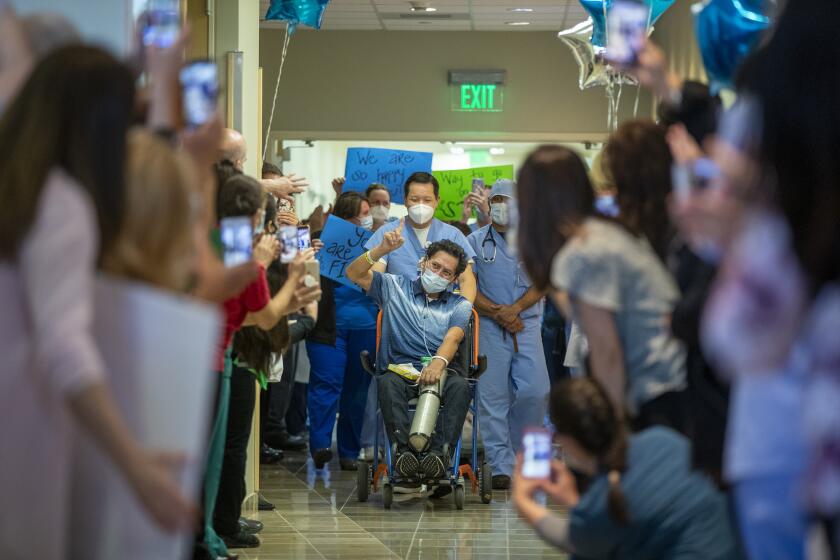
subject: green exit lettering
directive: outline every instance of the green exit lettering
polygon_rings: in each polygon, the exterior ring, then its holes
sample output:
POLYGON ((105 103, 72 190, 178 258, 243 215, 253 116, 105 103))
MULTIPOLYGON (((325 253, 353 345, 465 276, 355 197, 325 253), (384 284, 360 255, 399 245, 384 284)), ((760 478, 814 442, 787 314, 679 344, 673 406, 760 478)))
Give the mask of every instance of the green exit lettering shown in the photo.
POLYGON ((497 86, 495 85, 471 84, 462 84, 460 88, 460 110, 467 111, 491 111, 496 110, 496 105, 495 98, 497 86))

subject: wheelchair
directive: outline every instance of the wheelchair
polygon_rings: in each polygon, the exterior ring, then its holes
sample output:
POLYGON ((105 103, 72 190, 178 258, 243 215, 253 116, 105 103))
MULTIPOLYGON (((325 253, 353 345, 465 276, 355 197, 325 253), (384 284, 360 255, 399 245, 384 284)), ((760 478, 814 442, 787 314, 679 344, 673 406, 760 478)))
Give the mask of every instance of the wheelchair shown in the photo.
MULTIPOLYGON (((396 443, 391 444, 383 427, 382 412, 378 408, 372 461, 358 461, 357 482, 357 498, 359 502, 366 502, 371 492, 376 492, 381 484, 384 508, 389 510, 393 502, 394 487, 401 483, 424 484, 429 488, 451 486, 456 510, 462 510, 465 502, 465 483, 469 481, 473 492, 478 492, 482 502, 488 504, 492 499, 492 473, 485 459, 479 466, 478 459, 478 437, 479 425, 477 407, 477 380, 486 369, 486 356, 479 354, 479 315, 473 310, 466 335, 460 345, 455 358, 466 374, 470 392, 469 410, 473 416, 471 460, 468 464, 461 465, 462 442, 460 437, 453 452, 448 445, 444 445, 444 454, 450 458, 450 466, 444 479, 433 481, 419 479, 403 480, 396 475, 393 466, 396 454, 396 443)), ((375 378, 377 374, 368 351, 363 351, 360 356, 363 369, 375 378)), ((378 352, 381 333, 382 311, 377 319, 376 347, 378 352)), ((409 402, 409 413, 415 413, 416 398, 409 402)))

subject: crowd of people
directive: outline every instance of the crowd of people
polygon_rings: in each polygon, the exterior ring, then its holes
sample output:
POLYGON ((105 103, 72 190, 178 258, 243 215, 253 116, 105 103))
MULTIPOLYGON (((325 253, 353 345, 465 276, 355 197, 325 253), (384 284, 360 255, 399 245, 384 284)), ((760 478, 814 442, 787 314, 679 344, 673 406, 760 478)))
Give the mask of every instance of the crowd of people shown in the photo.
MULTIPOLYGON (((649 41, 629 69, 659 100, 658 120, 628 120, 609 136, 593 171, 574 150, 558 145, 539 146, 520 164, 516 181, 503 179, 465 198, 462 219, 448 224, 435 218, 441 190, 433 174, 416 172, 403 184, 407 216, 395 218, 388 187, 374 183, 364 192, 345 192, 343 178, 334 179, 335 202, 304 218, 296 213, 295 196, 308 188, 306 180, 265 162, 259 179, 243 172, 249 151, 240 132, 223 128, 218 114, 196 129, 181 126, 178 79, 187 33, 168 48, 149 47, 130 64, 83 42, 70 24, 56 17, 21 18, 0 4, 0 322, 5 363, 0 381, 0 492, 7 513, 0 521, 0 552, 5 558, 66 558, 74 431, 84 432, 109 457, 151 519, 168 532, 196 530, 195 558, 229 558, 229 548, 259 547, 262 524, 242 517, 247 453, 255 407, 260 402, 260 462, 276 465, 289 450, 308 450, 314 470, 331 463, 335 438, 339 469, 355 471, 382 451, 373 447, 380 416, 394 449, 394 474, 408 481, 433 482, 447 473, 474 397, 482 452, 496 490, 510 490, 516 511, 547 541, 578 558, 805 559, 812 530, 819 529, 836 558, 840 503, 840 347, 835 330, 840 324, 840 119, 837 27, 840 5, 828 0, 798 0, 782 8, 772 29, 739 70, 736 104, 726 110, 708 86, 669 74, 663 51, 649 41), (101 273, 215 305, 224 319, 213 362, 214 387, 200 497, 192 501, 176 480, 185 458, 141 445, 116 404, 93 327, 95 278, 101 273), (328 215, 373 232, 362 253, 345 270, 354 287, 309 273, 328 215), (548 478, 533 478, 523 471, 522 434, 535 425, 552 430, 556 452, 548 478), (224 266, 219 223, 226 218, 245 219, 254 233, 251 259, 241 265, 224 266), (434 430, 418 447, 409 402, 430 387, 443 405, 434 430), (476 314, 479 350, 488 364, 471 389, 458 352, 476 314), (307 224, 313 245, 281 264, 280 228, 307 224), (359 357, 376 356, 372 378, 359 357), (559 517, 543 497, 569 509, 559 517), (396 366, 417 370, 409 379, 396 366)), ((260 510, 275 507, 260 496, 260 510)))

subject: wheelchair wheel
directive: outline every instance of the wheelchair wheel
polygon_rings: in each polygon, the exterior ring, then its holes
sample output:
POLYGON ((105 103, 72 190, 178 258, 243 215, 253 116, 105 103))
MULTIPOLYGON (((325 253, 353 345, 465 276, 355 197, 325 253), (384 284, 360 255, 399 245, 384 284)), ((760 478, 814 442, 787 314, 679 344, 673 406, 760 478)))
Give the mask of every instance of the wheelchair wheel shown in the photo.
POLYGON ((479 489, 482 503, 489 504, 492 500, 492 473, 488 463, 483 463, 479 475, 479 489))
POLYGON ((370 477, 370 464, 366 461, 358 461, 357 474, 357 497, 359 502, 366 502, 368 498, 371 484, 370 477))
POLYGON ((464 505, 465 501, 465 492, 464 485, 459 483, 454 488, 453 492, 455 505, 457 510, 463 510, 464 505))
POLYGON ((393 486, 388 481, 384 481, 382 488, 383 500, 384 508, 387 510, 391 509, 391 507, 393 500, 393 486))

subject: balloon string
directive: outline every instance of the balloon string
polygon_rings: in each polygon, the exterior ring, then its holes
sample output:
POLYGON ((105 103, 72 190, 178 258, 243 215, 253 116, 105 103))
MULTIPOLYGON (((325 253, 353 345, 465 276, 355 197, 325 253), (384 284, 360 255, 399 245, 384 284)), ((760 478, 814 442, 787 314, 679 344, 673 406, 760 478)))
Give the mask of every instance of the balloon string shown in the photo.
POLYGON ((268 125, 265 135, 264 144, 264 148, 262 156, 264 162, 268 148, 268 143, 276 107, 276 103, 282 74, 292 34, 290 32, 289 25, 287 22, 283 46, 282 48, 281 59, 278 71, 272 103, 268 125))
POLYGON ((637 85, 637 89, 635 99, 633 113, 633 117, 635 118, 637 117, 640 97, 640 93, 641 85, 639 82, 637 85))

